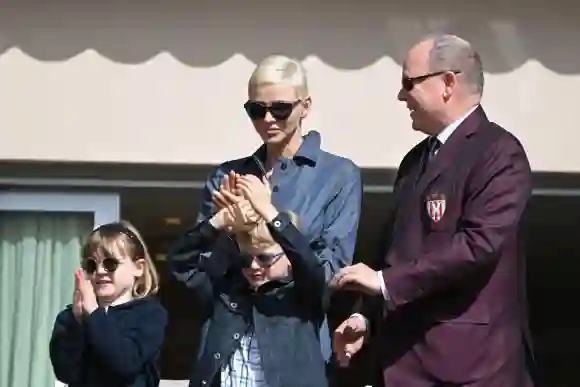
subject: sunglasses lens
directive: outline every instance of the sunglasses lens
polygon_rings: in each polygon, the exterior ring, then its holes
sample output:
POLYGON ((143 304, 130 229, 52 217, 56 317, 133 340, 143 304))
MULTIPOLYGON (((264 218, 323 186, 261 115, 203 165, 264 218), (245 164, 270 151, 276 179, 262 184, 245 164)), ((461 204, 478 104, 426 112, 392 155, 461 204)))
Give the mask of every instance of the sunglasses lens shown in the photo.
POLYGON ((270 262, 270 257, 266 255, 259 255, 255 257, 255 259, 257 262, 259 266, 267 266, 270 262))
POLYGON ((294 108, 294 105, 290 103, 284 102, 273 102, 270 111, 273 117, 278 120, 284 120, 288 119, 290 115, 291 115, 294 108))
POLYGON ((411 91, 413 89, 414 85, 413 81, 411 79, 407 78, 403 78, 402 83, 402 88, 407 91, 411 91))
POLYGON ((241 254, 240 257, 240 264, 242 268, 247 268, 251 267, 253 259, 253 258, 251 255, 247 254, 241 254))
POLYGON ((103 263, 102 263, 105 270, 105 271, 110 272, 115 272, 118 267, 119 263, 116 259, 112 258, 107 258, 103 260, 103 263))
POLYGON ((83 264, 83 269, 86 273, 90 275, 97 271, 97 264, 95 260, 91 259, 86 259, 83 264))
MULTIPOLYGON (((114 272, 119 267, 119 263, 116 259, 112 258, 105 258, 102 262, 103 269, 107 272, 114 272)), ((98 264, 96 260, 92 259, 86 259, 83 264, 83 269, 87 274, 91 275, 98 271, 98 264)))
POLYGON ((267 109, 265 105, 261 104, 262 103, 248 101, 244 105, 244 107, 250 119, 255 120, 259 120, 264 118, 266 114, 267 109))

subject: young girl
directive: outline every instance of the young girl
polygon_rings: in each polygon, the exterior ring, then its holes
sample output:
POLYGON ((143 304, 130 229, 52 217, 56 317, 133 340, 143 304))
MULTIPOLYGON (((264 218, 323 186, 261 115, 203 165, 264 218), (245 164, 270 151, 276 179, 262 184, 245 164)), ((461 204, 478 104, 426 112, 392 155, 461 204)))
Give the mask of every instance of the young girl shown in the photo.
POLYGON ((82 268, 75 273, 75 287, 73 302, 57 316, 50 344, 50 356, 56 378, 70 387, 153 387, 159 385, 159 377, 155 363, 164 339, 164 334, 167 318, 165 310, 152 295, 158 291, 158 276, 143 239, 134 227, 127 222, 105 224, 92 232, 82 250, 82 268))
POLYGON ((291 214, 278 212, 271 203, 268 186, 252 175, 238 177, 237 185, 247 201, 236 199, 238 203, 224 207, 208 220, 202 222, 183 236, 170 251, 169 258, 174 274, 193 290, 196 310, 203 314, 204 322, 200 352, 190 380, 190 386, 233 387, 327 387, 324 359, 320 350, 319 329, 324 318, 325 292, 326 288, 324 269, 305 238, 295 226, 296 221, 291 214), (229 239, 228 248, 215 249, 209 257, 200 254, 220 238, 229 239), (232 230, 231 234, 221 230, 232 230))

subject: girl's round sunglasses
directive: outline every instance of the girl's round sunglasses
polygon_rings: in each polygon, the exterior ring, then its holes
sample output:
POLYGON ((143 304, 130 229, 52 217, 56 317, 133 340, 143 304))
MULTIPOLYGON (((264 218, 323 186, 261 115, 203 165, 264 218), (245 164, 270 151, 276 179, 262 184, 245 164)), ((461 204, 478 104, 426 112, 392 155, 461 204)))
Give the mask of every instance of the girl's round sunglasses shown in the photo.
POLYGON ((276 120, 288 120, 294 108, 302 101, 298 100, 293 102, 275 101, 268 105, 266 103, 258 101, 248 101, 243 105, 250 119, 255 120, 259 120, 264 119, 268 111, 276 120))
MULTIPOLYGON (((104 270, 108 273, 112 273, 116 271, 120 263, 117 259, 111 257, 107 257, 100 262, 104 270)), ((92 258, 87 258, 83 263, 83 270, 89 275, 94 274, 98 269, 99 263, 96 259, 92 258)))

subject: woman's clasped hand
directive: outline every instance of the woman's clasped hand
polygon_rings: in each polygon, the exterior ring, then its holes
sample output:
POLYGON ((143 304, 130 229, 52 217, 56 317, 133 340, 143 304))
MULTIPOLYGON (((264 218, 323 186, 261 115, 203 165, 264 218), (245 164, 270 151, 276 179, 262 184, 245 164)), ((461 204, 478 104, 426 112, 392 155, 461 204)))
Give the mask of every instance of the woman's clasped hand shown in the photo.
POLYGON ((266 178, 260 179, 253 175, 241 175, 232 171, 224 176, 218 191, 212 192, 212 199, 218 210, 214 218, 214 226, 235 233, 249 230, 253 228, 262 220, 270 221, 279 213, 271 202, 271 190, 269 182, 266 178))

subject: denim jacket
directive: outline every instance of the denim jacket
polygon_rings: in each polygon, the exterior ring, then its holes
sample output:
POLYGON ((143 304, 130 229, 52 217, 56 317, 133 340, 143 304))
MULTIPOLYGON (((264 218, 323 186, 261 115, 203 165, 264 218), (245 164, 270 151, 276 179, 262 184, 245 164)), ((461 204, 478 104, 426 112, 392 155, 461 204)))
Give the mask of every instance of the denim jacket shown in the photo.
MULTIPOLYGON (((362 203, 362 186, 360 169, 349 159, 327 152, 321 148, 322 136, 316 131, 311 131, 304 135, 302 143, 296 154, 292 158, 282 157, 272 166, 270 181, 272 189, 272 204, 280 211, 291 211, 300 218, 302 234, 307 238, 325 270, 327 281, 330 281, 337 272, 344 267, 352 264, 362 203)), ((264 144, 251 155, 222 163, 210 173, 202 193, 202 200, 197 222, 199 223, 210 218, 216 211, 212 198, 212 192, 219 190, 223 177, 231 171, 244 175, 252 174, 261 178, 265 175, 264 167, 267 157, 266 145, 264 144)), ((328 321, 325 320, 320 328, 321 350, 327 361, 331 356, 331 345, 328 321)), ((203 252, 204 256, 209 256, 221 248, 218 241, 203 252)))
POLYGON ((173 274, 193 291, 195 307, 202 315, 203 323, 201 343, 196 365, 190 378, 190 387, 219 386, 221 368, 227 363, 237 347, 237 343, 252 326, 258 341, 263 371, 268 387, 326 387, 325 362, 320 350, 319 330, 324 319, 327 294, 324 267, 314 253, 305 237, 295 227, 286 213, 281 213, 267 225, 275 241, 280 244, 292 266, 292 278, 269 282, 252 291, 242 274, 237 245, 230 235, 217 230, 205 220, 188 232, 170 249, 169 260, 173 274), (213 244, 220 246, 210 257, 200 254, 213 244))

